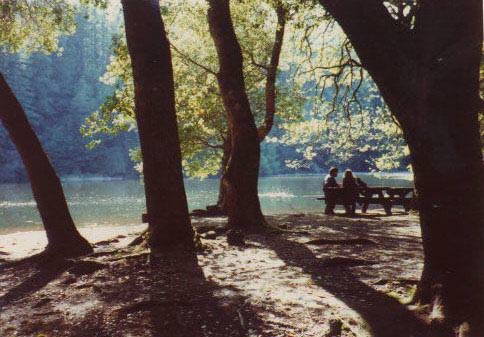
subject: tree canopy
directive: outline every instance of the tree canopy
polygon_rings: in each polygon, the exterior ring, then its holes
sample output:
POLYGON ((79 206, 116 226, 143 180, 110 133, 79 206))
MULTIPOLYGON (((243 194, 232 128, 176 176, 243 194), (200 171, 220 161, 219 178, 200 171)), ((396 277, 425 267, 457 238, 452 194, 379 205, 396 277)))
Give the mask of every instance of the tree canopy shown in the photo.
MULTIPOLYGON (((376 120, 371 121, 365 117, 359 101, 365 99, 367 103, 365 109, 386 111, 382 99, 374 98, 372 106, 363 90, 358 91, 364 82, 367 89, 372 81, 364 74, 341 31, 321 10, 312 6, 298 6, 289 2, 284 4, 288 9, 288 20, 281 57, 280 71, 277 81, 277 93, 276 136, 269 137, 269 143, 262 145, 267 151, 262 152, 262 173, 290 173, 296 168, 309 172, 317 172, 329 165, 326 161, 341 162, 353 166, 350 158, 355 158, 359 145, 355 142, 347 142, 348 130, 344 127, 346 119, 359 119, 360 130, 380 127, 380 140, 383 136, 388 143, 376 141, 371 150, 365 149, 364 161, 368 163, 354 167, 361 170, 373 169, 382 170, 406 168, 405 155, 398 129, 391 126, 390 115, 386 112, 386 122, 379 126, 376 120), (332 123, 327 125, 333 135, 331 159, 323 149, 327 144, 320 133, 314 132, 312 141, 318 137, 318 142, 308 145, 308 139, 298 138, 304 128, 314 126, 314 117, 332 123), (300 164, 306 159, 305 153, 312 153, 319 157, 315 165, 300 164), (267 156, 278 156, 291 157, 281 158, 276 161, 266 161, 267 156), (326 30, 332 30, 331 39, 322 33, 326 30), (331 113, 335 108, 337 101, 339 112, 331 113), (354 69, 350 67, 350 62, 354 62, 354 69)), ((179 127, 182 146, 184 172, 189 176, 204 177, 219 173, 223 142, 226 137, 227 127, 214 73, 217 65, 214 49, 209 37, 204 11, 206 5, 201 1, 186 2, 172 1, 164 4, 163 10, 173 52, 179 127), (191 22, 190 28, 185 26, 185 22, 191 22)), ((269 62, 274 32, 277 27, 277 19, 273 4, 248 1, 231 6, 236 31, 246 61, 244 71, 250 100, 258 125, 263 124, 265 113, 264 88, 266 67, 269 62)), ((117 134, 123 131, 136 131, 133 116, 133 90, 125 44, 121 37, 114 42, 114 57, 102 79, 104 83, 114 85, 115 91, 98 110, 87 119, 82 129, 83 134, 94 138, 90 145, 98 144, 97 134, 117 134)), ((138 149, 131 149, 132 159, 140 160, 138 149)), ((374 88, 373 95, 378 96, 374 88)))

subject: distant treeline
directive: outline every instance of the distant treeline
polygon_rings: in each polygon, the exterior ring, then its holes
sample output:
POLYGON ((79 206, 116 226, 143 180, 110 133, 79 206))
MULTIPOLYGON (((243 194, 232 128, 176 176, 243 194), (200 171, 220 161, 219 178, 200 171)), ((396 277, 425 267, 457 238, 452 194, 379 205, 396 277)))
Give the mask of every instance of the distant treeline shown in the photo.
MULTIPOLYGON (((85 147, 87 141, 81 136, 79 129, 85 118, 101 104, 112 89, 99 81, 99 77, 104 73, 109 59, 111 42, 109 34, 99 34, 99 31, 114 30, 96 15, 84 16, 77 17, 78 26, 75 34, 61 38, 62 53, 47 55, 38 52, 28 56, 2 53, 0 59, 0 70, 5 76, 29 116, 30 121, 57 171, 60 176, 73 175, 131 176, 136 174, 130 161, 127 149, 136 144, 136 135, 125 134, 115 138, 105 137, 102 147, 90 150, 85 147)), ((18 182, 26 180, 26 173, 19 157, 4 128, 0 128, 0 182, 18 182)))

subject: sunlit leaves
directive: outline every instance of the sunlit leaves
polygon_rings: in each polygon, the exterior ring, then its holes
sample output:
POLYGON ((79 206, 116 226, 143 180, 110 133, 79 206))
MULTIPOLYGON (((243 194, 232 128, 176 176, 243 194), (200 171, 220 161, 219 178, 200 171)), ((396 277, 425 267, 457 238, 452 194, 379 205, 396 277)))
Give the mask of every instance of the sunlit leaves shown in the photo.
POLYGON ((383 2, 383 4, 386 8, 390 16, 401 25, 407 29, 413 29, 415 25, 415 14, 419 4, 417 0, 388 0, 383 2))
MULTIPOLYGON (((287 158, 286 165, 301 168, 322 157, 330 159, 327 165, 350 161, 355 158, 368 161, 368 166, 380 170, 400 167, 406 155, 403 140, 367 74, 362 71, 357 57, 339 26, 325 12, 321 6, 314 6, 312 2, 265 0, 231 1, 231 10, 237 36, 243 52, 245 81, 252 110, 258 125, 263 123, 265 112, 265 80, 277 24, 275 6, 282 3, 287 13, 287 24, 277 80, 277 102, 276 125, 283 123, 286 134, 277 139, 269 134, 267 142, 282 142, 298 149, 299 158, 287 158)), ((221 146, 227 133, 227 124, 215 74, 218 69, 218 60, 206 19, 207 6, 205 0, 170 0, 163 2, 162 12, 172 48, 176 95, 176 103, 184 171, 191 176, 203 177, 218 173, 222 154, 221 146)), ((124 40, 119 37, 114 40, 114 54, 102 81, 115 87, 115 93, 87 120, 83 129, 84 134, 95 138, 101 134, 114 134, 135 129, 133 84, 129 57, 124 40)), ((134 151, 131 158, 140 159, 139 151, 134 151)))
MULTIPOLYGON (((337 109, 329 113, 322 111, 299 123, 289 123, 284 125, 286 132, 284 136, 279 139, 280 142, 297 147, 297 151, 300 155, 299 159, 289 159, 288 164, 296 168, 302 165, 308 165, 320 156, 329 158, 325 166, 333 165, 337 166, 344 162, 349 162, 354 159, 364 160, 371 169, 381 171, 397 169, 405 165, 409 153, 402 136, 399 128, 394 122, 376 92, 375 88, 367 88, 365 99, 362 98, 362 109, 348 118, 345 111, 341 109, 337 109)), ((326 109, 330 109, 329 105, 325 105, 326 109)))
POLYGON ((0 2, 0 47, 3 51, 14 52, 33 52, 38 51, 46 53, 54 52, 58 50, 58 43, 59 37, 63 35, 72 34, 75 30, 75 9, 70 1, 60 0, 4 0, 0 2))
POLYGON ((80 0, 80 3, 86 5, 93 5, 99 8, 106 9, 108 6, 109 0, 80 0))
MULTIPOLYGON (((184 172, 191 176, 204 177, 218 173, 222 154, 221 146, 227 134, 226 117, 214 74, 218 69, 218 60, 206 19, 206 2, 195 0, 185 1, 174 0, 164 2, 162 10, 166 27, 171 44, 175 83, 177 115, 183 160, 184 172)), ((251 63, 249 52, 254 53, 260 62, 267 63, 272 46, 276 27, 275 12, 269 1, 260 6, 260 2, 253 1, 233 2, 232 11, 239 40, 246 60, 244 70, 246 83, 251 105, 257 121, 261 123, 265 114, 265 73, 251 63)), ((115 134, 133 129, 134 121, 134 91, 129 57, 125 42, 120 37, 113 41, 114 53, 105 75, 101 79, 104 83, 115 86, 116 90, 97 111, 88 118, 82 129, 83 134, 93 138, 92 146, 98 144, 97 136, 101 134, 115 134)), ((277 81, 277 120, 298 120, 304 99, 298 86, 286 77, 282 76, 277 81)), ((139 155, 131 158, 140 159, 139 155)))

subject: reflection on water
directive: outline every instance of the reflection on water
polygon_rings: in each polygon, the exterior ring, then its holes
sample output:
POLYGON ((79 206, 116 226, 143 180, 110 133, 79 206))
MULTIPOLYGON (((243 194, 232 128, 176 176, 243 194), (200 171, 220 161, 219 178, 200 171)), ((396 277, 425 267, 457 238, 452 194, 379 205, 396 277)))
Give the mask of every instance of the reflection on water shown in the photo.
POLYGON ((289 193, 285 191, 273 191, 271 192, 265 192, 259 193, 259 197, 262 198, 267 198, 265 197, 272 198, 289 198, 296 197, 296 195, 289 193))
MULTIPOLYGON (((71 181, 63 183, 64 188, 72 215, 78 226, 93 225, 111 225, 139 223, 141 215, 145 208, 144 191, 143 187, 138 180, 90 181, 71 181)), ((322 203, 314 198, 321 193, 321 181, 323 177, 318 175, 293 175, 289 176, 261 177, 259 183, 259 195, 263 212, 267 214, 306 212, 320 212, 322 208, 322 203)), ((32 198, 29 184, 2 184, 0 188, 0 233, 41 228, 41 221, 38 215, 35 203, 32 198)), ((216 203, 218 190, 218 179, 199 180, 187 179, 185 183, 190 210, 216 203)), ((362 173, 357 175, 372 186, 412 186, 411 175, 407 173, 401 173, 383 176, 362 173)))

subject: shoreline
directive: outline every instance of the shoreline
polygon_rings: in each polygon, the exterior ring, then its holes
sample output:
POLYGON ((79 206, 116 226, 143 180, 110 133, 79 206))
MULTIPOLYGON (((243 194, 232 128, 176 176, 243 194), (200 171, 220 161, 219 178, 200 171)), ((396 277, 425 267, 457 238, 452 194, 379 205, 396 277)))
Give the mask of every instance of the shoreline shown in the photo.
MULTIPOLYGON (((5 234, 0 234, 0 259, 18 259, 41 252, 47 244, 47 238, 44 230, 33 230, 31 231, 21 231, 5 234)), ((110 243, 116 247, 122 247, 127 245, 130 241, 138 233, 146 229, 146 224, 134 224, 130 225, 96 225, 79 227, 77 228, 81 235, 89 241, 93 245, 99 242, 115 239, 117 241, 110 243)))
MULTIPOLYGON (((30 230, 21 230, 9 233, 0 233, 0 261, 23 258, 41 252, 47 244, 46 232, 42 229, 34 229, 30 230)), ((147 224, 141 223, 135 223, 131 224, 91 225, 76 227, 82 236, 88 240, 92 245, 102 246, 104 241, 110 241, 109 244, 116 248, 124 247, 141 232, 147 228, 147 224)), ((418 216, 414 214, 408 214, 399 212, 395 212, 392 216, 385 216, 383 209, 372 209, 371 212, 365 215, 358 213, 356 219, 376 221, 414 222, 418 223, 418 216)), ((325 217, 321 212, 287 212, 279 214, 267 214, 265 215, 268 220, 278 225, 283 225, 287 224, 286 218, 297 217, 304 217, 310 219, 325 217)), ((227 217, 191 217, 192 227, 216 223, 220 225, 226 221, 227 217)), ((335 216, 328 217, 332 222, 345 221, 353 218, 347 218, 341 211, 337 211, 335 216)))
MULTIPOLYGON (((109 181, 132 180, 136 180, 140 181, 140 176, 97 176, 87 175, 85 176, 67 175, 60 177, 62 183, 89 181, 109 181)), ((413 176, 411 171, 406 170, 388 171, 390 172, 382 171, 363 171, 353 170, 353 174, 366 174, 388 176, 400 176, 409 175, 413 176)), ((259 178, 281 177, 302 176, 323 176, 327 174, 327 170, 321 170, 321 172, 312 172, 308 173, 304 172, 292 173, 285 173, 266 175, 260 175, 259 178)), ((201 178, 184 176, 183 179, 190 180, 197 180, 212 179, 217 180, 221 178, 218 176, 209 176, 205 178, 201 178)), ((28 180, 23 181, 0 181, 0 184, 29 184, 28 180)))

